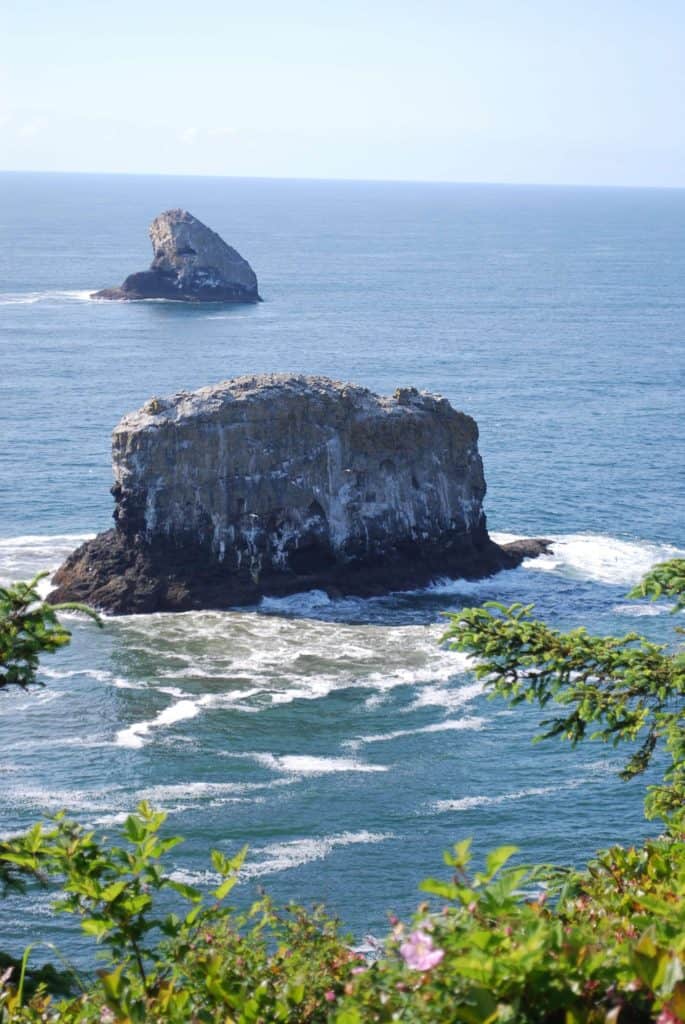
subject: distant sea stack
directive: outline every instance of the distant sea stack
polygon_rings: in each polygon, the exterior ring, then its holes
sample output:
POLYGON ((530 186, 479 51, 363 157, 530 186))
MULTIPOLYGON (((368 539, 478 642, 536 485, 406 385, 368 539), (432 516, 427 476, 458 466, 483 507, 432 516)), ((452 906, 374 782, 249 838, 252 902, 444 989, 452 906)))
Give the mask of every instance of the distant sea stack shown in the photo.
POLYGON ((176 209, 164 212, 154 219, 149 230, 154 256, 150 269, 129 275, 120 287, 109 288, 93 293, 91 298, 118 300, 162 299, 190 302, 260 302, 257 278, 249 263, 234 249, 225 243, 221 237, 186 211, 176 209))
POLYGON ((283 595, 319 587, 333 594, 371 595, 420 586, 439 576, 482 577, 546 551, 545 541, 526 541, 502 547, 489 539, 482 504, 486 489, 475 421, 440 397, 400 387, 392 397, 380 397, 364 388, 319 377, 269 375, 240 378, 165 399, 154 399, 121 420, 113 434, 115 528, 80 546, 57 572, 52 600, 80 600, 115 614, 230 607, 255 602, 264 595, 283 595))

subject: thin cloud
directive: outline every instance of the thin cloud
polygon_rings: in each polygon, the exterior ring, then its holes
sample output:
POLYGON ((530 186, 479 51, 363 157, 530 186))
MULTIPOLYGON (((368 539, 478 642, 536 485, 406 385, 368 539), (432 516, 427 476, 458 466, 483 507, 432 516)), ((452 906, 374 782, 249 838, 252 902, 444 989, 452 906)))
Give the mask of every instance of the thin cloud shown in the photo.
POLYGON ((191 145, 196 142, 199 132, 198 127, 189 127, 179 133, 178 138, 180 142, 186 145, 191 145))

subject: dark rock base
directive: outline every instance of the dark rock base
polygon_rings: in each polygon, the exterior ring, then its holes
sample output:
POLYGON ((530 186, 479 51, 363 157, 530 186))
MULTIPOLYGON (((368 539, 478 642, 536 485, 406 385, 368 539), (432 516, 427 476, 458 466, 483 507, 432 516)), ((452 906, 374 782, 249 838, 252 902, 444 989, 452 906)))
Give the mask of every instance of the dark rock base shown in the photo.
POLYGON ((250 291, 239 286, 213 285, 198 283, 189 289, 179 286, 177 275, 151 270, 130 274, 120 287, 108 288, 92 293, 90 298, 97 299, 132 301, 150 299, 162 299, 171 301, 192 302, 245 303, 256 303, 262 301, 257 291, 250 291))
POLYGON ((332 598, 347 595, 365 597, 378 596, 395 591, 416 589, 440 578, 450 577, 472 579, 484 578, 501 570, 517 568, 525 558, 549 553, 549 541, 542 539, 519 540, 502 546, 496 544, 487 536, 457 552, 427 547, 413 551, 395 552, 374 564, 345 564, 322 567, 320 572, 299 573, 271 572, 256 580, 248 573, 230 572, 218 562, 209 560, 203 552, 164 548, 133 542, 117 529, 99 535, 76 550, 53 577, 57 589, 50 594, 49 601, 80 601, 114 615, 216 609, 255 604, 264 596, 284 596, 313 589, 325 590, 332 598))

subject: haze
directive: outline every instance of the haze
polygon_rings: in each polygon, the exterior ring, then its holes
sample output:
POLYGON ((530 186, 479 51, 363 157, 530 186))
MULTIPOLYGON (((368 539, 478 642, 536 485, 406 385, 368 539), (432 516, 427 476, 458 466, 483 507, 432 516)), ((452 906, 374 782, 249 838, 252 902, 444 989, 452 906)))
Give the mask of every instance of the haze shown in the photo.
POLYGON ((685 186, 685 61, 685 5, 667 0, 654 5, 624 0, 574 3, 538 0, 387 2, 262 2, 252 5, 213 0, 194 5, 176 0, 106 4, 65 0, 60 4, 27 1, 4 10, 0 93, 0 168, 7 170, 74 171, 291 177, 685 186))

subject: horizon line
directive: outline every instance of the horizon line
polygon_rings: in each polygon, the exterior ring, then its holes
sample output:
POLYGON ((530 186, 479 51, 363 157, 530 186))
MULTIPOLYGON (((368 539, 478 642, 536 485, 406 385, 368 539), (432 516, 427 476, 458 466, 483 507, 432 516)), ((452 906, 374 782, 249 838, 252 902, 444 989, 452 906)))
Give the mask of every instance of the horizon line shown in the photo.
POLYGON ((489 181, 440 179, 325 177, 305 176, 237 175, 205 173, 142 171, 41 170, 27 168, 17 169, 0 169, 0 175, 48 175, 61 176, 76 175, 96 177, 199 178, 239 181, 258 181, 304 183, 333 183, 405 185, 435 185, 440 186, 537 188, 625 190, 648 190, 685 191, 685 185, 603 184, 580 182, 489 181))

